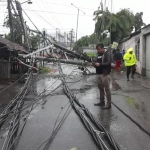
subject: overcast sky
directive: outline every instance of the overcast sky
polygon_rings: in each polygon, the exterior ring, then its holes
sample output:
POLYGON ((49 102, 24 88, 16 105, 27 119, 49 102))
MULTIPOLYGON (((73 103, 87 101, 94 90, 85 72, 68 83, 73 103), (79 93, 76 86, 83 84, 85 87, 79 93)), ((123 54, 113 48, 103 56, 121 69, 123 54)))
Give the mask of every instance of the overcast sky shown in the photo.
MULTIPOLYGON (((93 20, 93 12, 99 7, 100 1, 101 0, 32 0, 33 4, 29 5, 30 4, 22 4, 22 7, 30 17, 39 29, 42 30, 43 28, 47 29, 48 33, 55 34, 56 30, 56 28, 58 28, 63 32, 68 32, 72 29, 76 30, 77 20, 77 9, 73 7, 72 7, 71 3, 74 3, 73 4, 81 9, 79 17, 79 22, 78 37, 80 38, 81 36, 88 35, 92 34, 94 31, 94 26, 95 22, 93 20), (85 15, 82 13, 85 12, 85 15)), ((126 1, 120 0, 112 0, 113 2, 113 12, 116 12, 120 10, 120 8, 130 8, 134 13, 143 11, 144 13, 143 19, 146 24, 150 24, 150 17, 149 0, 124 0, 126 1)), ((7 2, 0 2, 0 33, 2 34, 8 31, 6 29, 2 27, 4 20, 4 19, 8 13, 7 12, 6 6, 7 2)), ((31 27, 29 28, 35 29, 34 27, 30 22, 24 14, 25 21, 26 20, 27 20, 27 24, 31 27)), ((106 0, 106 6, 110 8, 111 4, 111 0, 106 0)), ((20 2, 23 2, 27 0, 25 0, 20 0, 20 2)), ((105 0, 103 0, 104 3, 105 0)))

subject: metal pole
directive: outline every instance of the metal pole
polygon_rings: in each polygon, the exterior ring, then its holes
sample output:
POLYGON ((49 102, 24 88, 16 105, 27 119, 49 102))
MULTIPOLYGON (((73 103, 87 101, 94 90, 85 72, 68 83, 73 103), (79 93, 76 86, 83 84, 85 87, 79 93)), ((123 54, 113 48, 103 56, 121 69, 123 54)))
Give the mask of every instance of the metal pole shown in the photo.
MULTIPOLYGON (((111 20, 110 29, 110 45, 111 43, 112 37, 111 39, 112 33, 111 35, 112 29, 112 22, 111 20)), ((114 1, 111 0, 111 14, 112 12, 112 2, 114 1)))
POLYGON ((9 18, 10 29, 11 37, 12 42, 15 42, 14 34, 13 30, 14 31, 12 19, 12 16, 10 4, 11 4, 11 0, 7 0, 8 4, 8 8, 9 18))
POLYGON ((25 38, 25 42, 27 46, 27 50, 30 51, 29 39, 28 38, 27 31, 24 21, 22 13, 22 8, 20 2, 16 1, 16 8, 17 8, 20 19, 24 33, 25 38))
POLYGON ((71 37, 70 48, 71 51, 72 43, 72 34, 73 30, 72 29, 70 33, 71 37))
POLYGON ((78 27, 79 15, 79 11, 80 11, 84 14, 86 14, 72 3, 71 4, 71 5, 78 9, 77 17, 77 21, 76 34, 76 43, 77 41, 77 37, 78 27))
POLYGON ((56 29, 56 43, 57 41, 57 27, 56 29))
MULTIPOLYGON (((46 37, 45 39, 46 33, 44 29, 43 34, 44 38, 43 39, 43 47, 45 47, 45 41, 46 37)), ((44 56, 44 50, 43 52, 43 58, 44 56)), ((43 68, 44 66, 44 60, 43 62, 43 68)))
POLYGON ((78 26, 79 16, 79 8, 78 10, 77 17, 77 21, 76 34, 76 43, 77 41, 78 30, 78 26))
MULTIPOLYGON (((76 65, 88 66, 91 64, 89 62, 77 61, 71 60, 61 59, 59 60, 61 63, 71 64, 76 65)), ((54 58, 50 58, 39 56, 35 56, 35 59, 41 61, 55 62, 59 61, 58 60, 58 59, 54 58)), ((19 54, 20 59, 21 58, 24 58, 24 55, 23 54, 19 54)), ((29 56, 25 58, 31 59, 31 56, 29 56)))

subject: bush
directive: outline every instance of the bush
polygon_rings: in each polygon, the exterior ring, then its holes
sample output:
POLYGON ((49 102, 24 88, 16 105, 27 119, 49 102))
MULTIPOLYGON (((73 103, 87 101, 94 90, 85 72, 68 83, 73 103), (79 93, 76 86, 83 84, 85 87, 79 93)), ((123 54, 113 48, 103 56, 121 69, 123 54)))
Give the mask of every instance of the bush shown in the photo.
POLYGON ((48 67, 44 67, 39 69, 42 73, 48 73, 52 70, 48 67))
POLYGON ((87 53, 87 56, 90 57, 96 57, 96 53, 87 53))

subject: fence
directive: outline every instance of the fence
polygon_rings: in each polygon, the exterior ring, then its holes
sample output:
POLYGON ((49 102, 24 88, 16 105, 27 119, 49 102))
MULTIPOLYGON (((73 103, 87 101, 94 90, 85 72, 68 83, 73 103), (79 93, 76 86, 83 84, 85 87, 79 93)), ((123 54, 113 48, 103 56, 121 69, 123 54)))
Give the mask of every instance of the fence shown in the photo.
POLYGON ((10 62, 5 60, 0 60, 0 79, 6 79, 10 78, 10 62))

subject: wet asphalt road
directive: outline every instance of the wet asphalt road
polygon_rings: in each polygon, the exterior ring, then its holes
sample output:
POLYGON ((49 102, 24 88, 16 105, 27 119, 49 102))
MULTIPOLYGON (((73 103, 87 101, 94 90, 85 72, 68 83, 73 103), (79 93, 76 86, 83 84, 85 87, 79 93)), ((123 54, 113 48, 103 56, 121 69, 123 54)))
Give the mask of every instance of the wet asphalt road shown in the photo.
MULTIPOLYGON (((72 148, 76 148, 76 150, 98 150, 98 148, 93 141, 90 135, 85 128, 77 115, 74 111, 69 105, 70 104, 68 98, 64 94, 61 85, 53 94, 48 96, 45 100, 46 103, 42 105, 38 105, 31 113, 28 120, 18 144, 17 150, 36 150, 50 135, 54 127, 54 124, 58 115, 60 111, 64 108, 64 110, 59 119, 61 118, 69 106, 68 114, 65 120, 57 134, 50 145, 49 149, 56 150, 71 150, 72 148), (68 104, 65 108, 63 107, 68 104)), ((85 105, 107 130, 111 132, 112 135, 117 142, 120 146, 122 150, 150 150, 150 137, 148 136, 142 131, 132 122, 125 116, 114 106, 109 110, 104 110, 100 107, 95 107, 93 104, 99 100, 99 95, 96 83, 96 76, 82 77, 81 73, 75 73, 74 78, 67 81, 77 80, 78 78, 82 79, 78 82, 72 83, 68 83, 70 88, 77 96, 81 103, 85 105)), ((113 91, 112 97, 112 101, 118 106, 137 120, 148 130, 150 131, 148 127, 146 126, 145 121, 142 121, 142 118, 138 118, 138 113, 133 109, 138 110, 136 108, 131 108, 135 106, 129 105, 129 101, 127 100, 127 96, 125 90, 122 94, 123 89, 118 91, 113 91)), ((43 80, 42 78, 37 82, 35 84, 36 89, 34 89, 38 94, 43 88, 49 86, 55 79, 50 80, 49 77, 43 80)), ((5 136, 7 131, 5 127, 1 133, 1 137, 5 136)), ((124 81, 118 77, 117 78, 120 85, 124 85, 124 81)), ((57 87, 61 83, 58 80, 57 83, 53 88, 57 87)), ((0 147, 2 144, 4 139, 2 138, 0 140, 0 147)), ((66 68, 66 72, 70 73, 66 68)), ((115 86, 111 89, 116 88, 115 86)), ((31 97, 33 96, 31 93, 31 97)))

